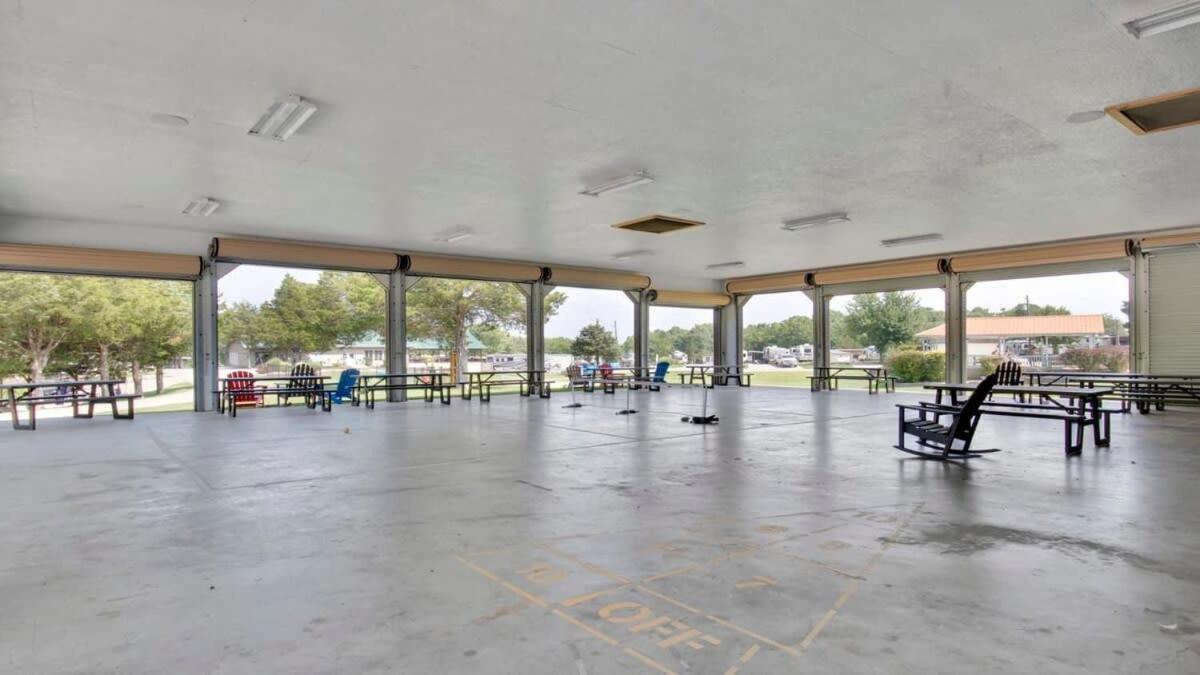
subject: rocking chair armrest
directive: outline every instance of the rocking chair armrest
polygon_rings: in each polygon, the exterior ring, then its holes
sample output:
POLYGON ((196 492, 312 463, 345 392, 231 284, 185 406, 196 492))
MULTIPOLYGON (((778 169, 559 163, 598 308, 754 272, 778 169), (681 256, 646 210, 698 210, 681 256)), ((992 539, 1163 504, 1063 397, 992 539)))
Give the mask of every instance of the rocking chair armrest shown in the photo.
POLYGON ((924 402, 919 402, 919 409, 930 410, 935 410, 947 413, 952 413, 961 412, 963 406, 959 405, 953 405, 924 402))

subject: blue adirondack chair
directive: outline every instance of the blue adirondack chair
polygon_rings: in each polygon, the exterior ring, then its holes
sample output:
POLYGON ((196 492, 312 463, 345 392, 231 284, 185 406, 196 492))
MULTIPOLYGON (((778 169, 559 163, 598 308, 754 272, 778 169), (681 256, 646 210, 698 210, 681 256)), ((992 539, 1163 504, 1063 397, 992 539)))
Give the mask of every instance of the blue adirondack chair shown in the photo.
POLYGON ((658 391, 662 388, 654 385, 665 382, 670 363, 666 361, 661 362, 657 363, 656 368, 651 378, 651 384, 648 388, 652 391, 658 391))
POLYGON ((337 383, 336 388, 332 393, 332 402, 339 404, 352 399, 353 392, 361 372, 357 369, 347 369, 342 372, 337 383))

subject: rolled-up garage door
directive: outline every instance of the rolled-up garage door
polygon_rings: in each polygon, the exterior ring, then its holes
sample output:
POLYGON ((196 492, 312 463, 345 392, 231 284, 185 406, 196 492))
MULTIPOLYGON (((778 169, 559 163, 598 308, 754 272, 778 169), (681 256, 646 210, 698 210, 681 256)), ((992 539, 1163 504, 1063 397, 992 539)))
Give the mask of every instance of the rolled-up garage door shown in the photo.
POLYGON ((1181 249, 1147 255, 1149 271, 1149 327, 1150 343, 1149 364, 1151 373, 1169 375, 1200 375, 1200 300, 1200 249, 1181 249))
POLYGON ((676 307, 712 309, 727 306, 733 300, 728 294, 707 292, 677 291, 652 289, 648 294, 651 305, 676 307))
POLYGON ((196 279, 201 271, 202 260, 199 256, 56 246, 15 244, 0 244, 0 269, 27 271, 175 279, 196 279))
POLYGON ((209 249, 210 257, 216 261, 250 264, 260 264, 383 273, 394 271, 399 267, 400 261, 398 254, 386 250, 354 248, 285 241, 226 238, 213 238, 209 249))
POLYGON ((562 266, 554 266, 546 267, 544 281, 557 286, 565 286, 617 290, 641 290, 649 287, 651 282, 650 277, 637 273, 562 266))
POLYGON ((423 254, 405 255, 402 269, 409 275, 498 281, 531 282, 539 280, 542 276, 542 267, 533 264, 470 258, 429 255, 423 254))

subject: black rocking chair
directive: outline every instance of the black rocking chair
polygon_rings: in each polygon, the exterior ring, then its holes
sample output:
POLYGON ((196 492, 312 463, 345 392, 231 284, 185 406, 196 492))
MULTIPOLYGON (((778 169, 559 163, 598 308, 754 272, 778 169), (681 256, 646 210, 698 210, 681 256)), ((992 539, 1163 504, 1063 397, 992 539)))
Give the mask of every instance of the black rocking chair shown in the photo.
POLYGON ((997 376, 993 374, 983 379, 962 406, 952 406, 923 402, 915 406, 898 404, 898 445, 893 446, 902 451, 925 458, 946 461, 976 457, 986 453, 997 452, 999 449, 971 450, 970 446, 981 414, 980 408, 996 384, 997 376), (905 446, 905 434, 917 437, 917 444, 939 452, 919 450, 905 446), (905 410, 914 410, 921 414, 918 418, 906 419, 905 410), (952 417, 948 427, 939 423, 942 416, 952 417), (961 447, 955 448, 955 441, 961 441, 961 447))

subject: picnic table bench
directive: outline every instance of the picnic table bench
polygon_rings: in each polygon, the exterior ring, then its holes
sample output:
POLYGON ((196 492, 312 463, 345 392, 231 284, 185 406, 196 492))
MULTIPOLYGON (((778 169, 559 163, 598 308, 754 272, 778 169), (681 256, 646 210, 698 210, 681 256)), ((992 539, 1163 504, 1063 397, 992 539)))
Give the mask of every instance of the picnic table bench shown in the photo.
POLYGON ((532 396, 534 391, 538 392, 539 398, 549 399, 551 395, 551 386, 556 383, 545 379, 545 370, 472 372, 467 373, 467 381, 458 383, 461 387, 461 399, 466 400, 471 400, 473 391, 477 392, 481 402, 490 402, 492 386, 518 385, 521 397, 527 397, 532 396))
POLYGON ((1099 373, 1100 374, 1079 374, 1065 376, 1066 383, 1088 388, 1106 387, 1112 390, 1104 396, 1105 400, 1114 400, 1120 402, 1120 412, 1129 413, 1134 405, 1142 414, 1149 414, 1153 405, 1154 410, 1162 411, 1166 409, 1167 404, 1195 405, 1200 404, 1200 377, 1164 375, 1099 373))
MULTIPOLYGON (((1018 394, 1021 399, 1010 401, 983 400, 980 410, 981 414, 1062 421, 1064 425, 1064 450, 1067 455, 1077 455, 1082 452, 1084 428, 1090 426, 1093 430, 1093 439, 1096 447, 1108 447, 1111 439, 1110 411, 1101 408, 1101 400, 1111 389, 1064 386, 1005 385, 992 387, 992 393, 1018 394)), ((949 394, 949 408, 959 407, 959 394, 974 392, 975 384, 926 384, 924 389, 935 390, 936 396, 935 407, 944 405, 944 395, 949 394)))
POLYGON ((5 384, 0 385, 0 389, 5 390, 14 430, 36 430, 36 409, 39 405, 72 402, 73 419, 92 419, 96 404, 110 404, 113 419, 134 419, 134 400, 141 397, 137 394, 116 394, 116 387, 124 382, 120 380, 97 379, 93 380, 75 380, 5 384), (26 406, 29 421, 21 423, 18 406, 26 406), (118 402, 126 402, 127 410, 123 413, 119 411, 118 402), (39 393, 39 390, 50 389, 60 390, 50 394, 39 393), (80 404, 86 404, 86 413, 80 410, 80 404), (17 394, 17 390, 25 390, 23 394, 17 394))
POLYGON ((364 403, 368 409, 375 409, 376 392, 422 390, 425 402, 433 402, 436 391, 442 404, 447 405, 451 404, 451 392, 454 385, 447 383, 450 373, 436 372, 428 373, 392 373, 361 375, 352 397, 352 404, 356 406, 364 403))
POLYGON ((326 375, 292 375, 273 377, 234 377, 218 378, 219 388, 214 392, 218 397, 218 413, 229 412, 231 417, 237 417, 238 399, 256 395, 261 396, 272 394, 281 400, 291 397, 303 398, 308 409, 316 409, 318 403, 324 412, 331 412, 334 392, 325 388, 326 375), (284 383, 268 391, 264 386, 258 394, 248 391, 247 386, 268 383, 284 383))
POLYGON ((897 378, 889 375, 886 367, 879 365, 848 365, 846 366, 820 366, 815 368, 813 373, 810 377, 810 390, 814 392, 825 390, 836 390, 840 380, 856 380, 867 381, 869 394, 877 394, 882 383, 885 392, 894 393, 897 378), (857 375, 852 373, 862 373, 857 375))
POLYGON ((744 367, 735 365, 723 366, 704 364, 688 365, 689 373, 685 374, 679 374, 680 384, 695 384, 697 377, 704 386, 712 387, 718 384, 724 386, 728 385, 730 379, 735 379, 740 387, 750 387, 752 374, 745 371, 744 367))

